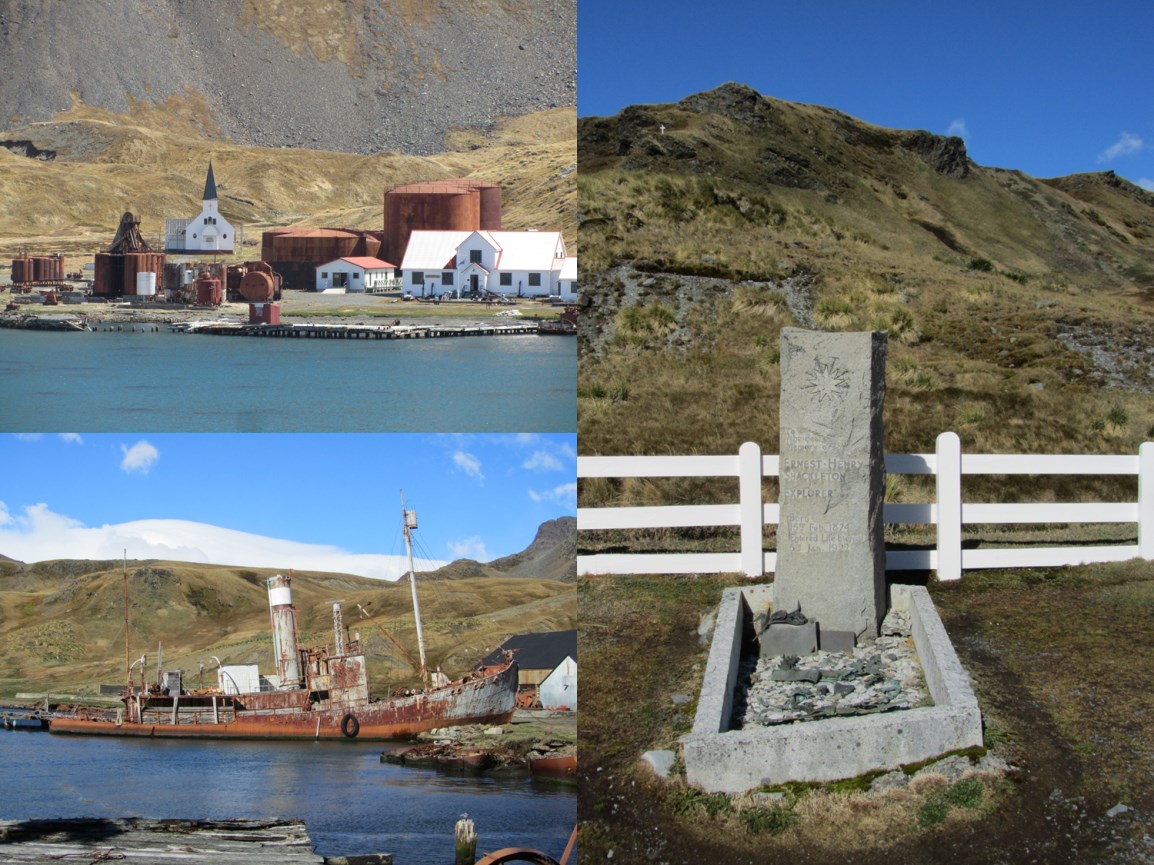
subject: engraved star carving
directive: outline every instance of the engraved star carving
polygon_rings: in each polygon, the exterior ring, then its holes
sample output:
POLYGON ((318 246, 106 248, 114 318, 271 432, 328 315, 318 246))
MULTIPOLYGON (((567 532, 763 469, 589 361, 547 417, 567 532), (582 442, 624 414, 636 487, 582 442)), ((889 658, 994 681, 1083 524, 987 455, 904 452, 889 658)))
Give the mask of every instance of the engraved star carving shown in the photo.
POLYGON ((848 371, 837 367, 834 360, 824 364, 820 361, 816 361, 814 369, 809 372, 804 389, 820 402, 833 401, 839 401, 844 398, 849 388, 848 377, 848 371))

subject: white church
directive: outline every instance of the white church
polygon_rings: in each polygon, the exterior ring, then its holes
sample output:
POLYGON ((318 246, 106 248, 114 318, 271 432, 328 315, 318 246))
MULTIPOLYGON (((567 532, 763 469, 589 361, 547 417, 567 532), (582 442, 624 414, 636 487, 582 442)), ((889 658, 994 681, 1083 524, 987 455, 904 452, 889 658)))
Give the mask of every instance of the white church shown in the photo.
POLYGON ((201 212, 195 219, 167 219, 165 233, 165 252, 172 254, 193 254, 210 253, 231 254, 238 243, 235 229, 219 212, 216 185, 212 164, 210 160, 204 189, 201 212))

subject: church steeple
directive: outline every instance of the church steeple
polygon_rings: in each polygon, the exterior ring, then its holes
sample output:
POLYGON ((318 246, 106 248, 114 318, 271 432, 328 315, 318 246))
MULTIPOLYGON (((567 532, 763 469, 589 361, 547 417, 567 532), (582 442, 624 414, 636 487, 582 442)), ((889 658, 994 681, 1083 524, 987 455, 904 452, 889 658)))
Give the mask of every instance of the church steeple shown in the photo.
POLYGON ((202 200, 206 201, 215 200, 218 198, 214 176, 212 164, 210 160, 202 200))

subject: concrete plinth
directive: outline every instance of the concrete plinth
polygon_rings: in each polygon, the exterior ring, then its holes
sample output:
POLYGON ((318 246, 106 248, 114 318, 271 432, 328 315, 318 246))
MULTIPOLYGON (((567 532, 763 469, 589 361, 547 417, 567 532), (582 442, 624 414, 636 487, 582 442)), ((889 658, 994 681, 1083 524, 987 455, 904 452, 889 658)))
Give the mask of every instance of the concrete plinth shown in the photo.
POLYGON ((934 706, 878 714, 816 720, 776 726, 731 730, 732 710, 745 625, 753 609, 762 609, 773 600, 773 585, 727 589, 724 593, 693 729, 683 740, 687 780, 709 792, 737 793, 792 781, 826 782, 928 760, 948 752, 983 745, 981 716, 971 683, 955 652, 926 589, 922 587, 892 586, 891 605, 910 612, 913 638, 934 706))

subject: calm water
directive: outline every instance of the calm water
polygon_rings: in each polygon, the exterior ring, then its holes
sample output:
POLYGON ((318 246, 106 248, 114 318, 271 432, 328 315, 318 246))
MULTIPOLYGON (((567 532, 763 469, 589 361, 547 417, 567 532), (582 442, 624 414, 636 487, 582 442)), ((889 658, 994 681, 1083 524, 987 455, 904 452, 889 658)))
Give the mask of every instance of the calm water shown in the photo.
POLYGON ((0 819, 140 816, 159 819, 302 818, 318 854, 328 856, 392 852, 398 865, 442 865, 453 860, 453 826, 462 813, 468 813, 478 829, 478 853, 513 846, 536 848, 559 860, 576 820, 576 789, 520 777, 500 780, 446 774, 379 763, 380 752, 389 745, 347 742, 190 742, 109 740, 0 730, 0 819))
POLYGON ((60 333, 0 329, 0 429, 10 432, 120 431, 159 432, 241 431, 518 432, 563 432, 576 430, 576 339, 561 337, 516 336, 415 340, 324 340, 268 339, 159 333, 60 333))

